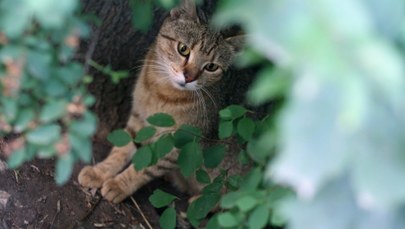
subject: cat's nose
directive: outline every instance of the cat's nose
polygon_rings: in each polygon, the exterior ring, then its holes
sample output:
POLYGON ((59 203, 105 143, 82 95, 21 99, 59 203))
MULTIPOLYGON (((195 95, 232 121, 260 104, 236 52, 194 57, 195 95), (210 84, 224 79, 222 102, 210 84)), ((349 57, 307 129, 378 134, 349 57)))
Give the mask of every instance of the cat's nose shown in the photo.
POLYGON ((197 78, 197 73, 193 71, 191 71, 187 69, 185 69, 183 73, 185 79, 185 83, 190 83, 196 80, 197 78))

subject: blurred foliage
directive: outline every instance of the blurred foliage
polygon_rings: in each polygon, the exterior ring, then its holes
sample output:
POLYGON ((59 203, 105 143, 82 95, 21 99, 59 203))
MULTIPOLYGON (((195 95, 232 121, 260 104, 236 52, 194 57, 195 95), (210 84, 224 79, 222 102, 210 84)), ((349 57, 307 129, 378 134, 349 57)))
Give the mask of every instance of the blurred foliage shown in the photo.
POLYGON ((88 94, 85 82, 86 79, 82 64, 74 60, 74 55, 79 43, 80 39, 88 36, 90 30, 80 17, 75 13, 78 8, 78 1, 74 0, 59 1, 53 0, 1 0, 0 5, 0 131, 0 137, 12 133, 18 138, 4 149, 9 156, 8 162, 9 168, 16 168, 24 162, 32 159, 37 156, 43 158, 57 157, 55 178, 58 184, 66 182, 70 176, 74 162, 78 160, 89 162, 91 158, 91 146, 89 138, 94 132, 96 127, 96 120, 93 114, 88 110, 88 106, 93 104, 94 98, 88 94))
MULTIPOLYGON (((404 1, 390 0, 386 1, 370 0, 353 1, 349 0, 335 1, 321 0, 317 1, 285 0, 276 1, 260 0, 247 1, 239 0, 223 0, 214 21, 219 25, 238 23, 242 25, 248 34, 248 43, 251 49, 278 65, 274 69, 266 68, 261 72, 249 94, 249 99, 257 105, 283 94, 287 99, 276 123, 278 156, 268 164, 266 176, 268 181, 290 186, 297 193, 297 197, 282 199, 278 211, 288 222, 288 228, 405 228, 405 187, 403 183, 405 175, 405 95, 404 52, 405 30, 405 5, 404 1)), ((274 133, 274 129, 268 129, 269 133, 274 133)))

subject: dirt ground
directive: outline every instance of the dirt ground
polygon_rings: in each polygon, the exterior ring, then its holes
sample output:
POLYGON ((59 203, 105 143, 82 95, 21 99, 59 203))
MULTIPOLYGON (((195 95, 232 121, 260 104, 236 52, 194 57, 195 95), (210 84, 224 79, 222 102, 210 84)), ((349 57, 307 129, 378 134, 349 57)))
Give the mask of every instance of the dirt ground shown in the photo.
MULTIPOLYGON (((112 204, 104 200, 98 191, 83 189, 77 182, 77 175, 84 164, 77 164, 69 182, 63 186, 57 186, 54 181, 54 161, 37 159, 31 162, 26 163, 17 170, 6 169, 5 157, 0 153, 0 229, 19 228, 113 228, 159 228, 159 209, 155 209, 147 200, 155 189, 159 188, 180 197, 180 201, 177 205, 185 205, 187 197, 179 195, 168 183, 162 180, 154 181, 141 189, 121 204, 112 204)), ((100 161, 108 153, 109 147, 105 142, 94 142, 93 149, 96 161, 100 161)))

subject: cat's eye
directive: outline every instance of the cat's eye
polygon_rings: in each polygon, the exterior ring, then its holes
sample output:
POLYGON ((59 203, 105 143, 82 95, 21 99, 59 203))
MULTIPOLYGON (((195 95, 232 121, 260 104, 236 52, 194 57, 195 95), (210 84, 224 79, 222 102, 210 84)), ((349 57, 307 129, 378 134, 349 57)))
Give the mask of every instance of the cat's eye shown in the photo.
POLYGON ((205 66, 204 68, 206 68, 204 69, 210 72, 216 72, 214 71, 218 70, 219 66, 213 63, 209 63, 206 65, 205 66))
POLYGON ((179 41, 178 47, 178 51, 181 55, 186 57, 190 55, 190 48, 186 45, 180 42, 179 41))

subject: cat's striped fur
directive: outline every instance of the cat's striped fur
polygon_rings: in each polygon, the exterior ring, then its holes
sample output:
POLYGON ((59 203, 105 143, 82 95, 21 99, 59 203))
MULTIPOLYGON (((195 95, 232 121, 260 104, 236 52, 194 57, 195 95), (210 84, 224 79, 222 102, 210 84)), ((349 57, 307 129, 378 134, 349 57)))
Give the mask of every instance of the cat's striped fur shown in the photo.
MULTIPOLYGON (((195 5, 192 0, 184 0, 180 6, 171 10, 170 15, 165 19, 154 44, 150 48, 141 71, 133 92, 133 101, 131 114, 127 123, 126 129, 133 137, 143 127, 147 125, 146 118, 156 113, 164 112, 173 116, 177 125, 171 129, 160 129, 155 137, 155 140, 163 131, 173 131, 182 124, 190 124, 201 128, 205 134, 209 134, 215 128, 218 109, 215 104, 218 93, 216 84, 230 64, 234 55, 242 43, 240 37, 225 38, 219 33, 213 31, 198 17, 195 5)), ((165 175, 173 179, 173 183, 182 191, 187 191, 195 194, 201 188, 193 178, 186 179, 178 172, 176 162, 178 155, 178 151, 174 150, 168 154, 154 165, 137 172, 132 164, 126 168, 137 148, 132 142, 123 147, 114 147, 107 158, 94 166, 87 166, 83 168, 78 177, 79 183, 85 187, 100 188, 103 196, 108 200, 116 203, 121 201, 148 182, 157 177, 165 175)))

